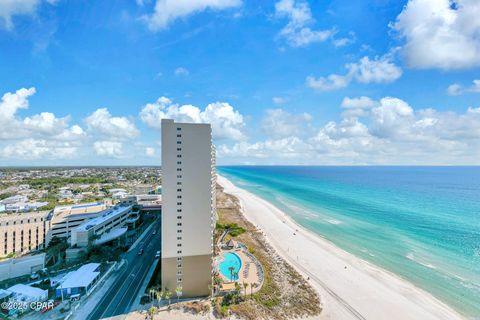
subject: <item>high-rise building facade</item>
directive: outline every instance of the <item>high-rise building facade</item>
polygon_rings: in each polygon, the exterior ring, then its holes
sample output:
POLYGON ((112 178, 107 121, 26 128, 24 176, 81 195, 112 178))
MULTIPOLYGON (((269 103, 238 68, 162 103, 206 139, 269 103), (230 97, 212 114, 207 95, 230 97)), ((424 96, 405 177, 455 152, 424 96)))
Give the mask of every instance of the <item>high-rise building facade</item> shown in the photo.
POLYGON ((216 217, 215 194, 216 177, 215 166, 215 150, 211 141, 211 126, 207 124, 198 124, 176 123, 172 120, 164 119, 162 125, 162 216, 161 232, 162 242, 161 258, 162 288, 174 293, 180 291, 183 297, 205 296, 209 294, 212 281, 213 235, 216 217))

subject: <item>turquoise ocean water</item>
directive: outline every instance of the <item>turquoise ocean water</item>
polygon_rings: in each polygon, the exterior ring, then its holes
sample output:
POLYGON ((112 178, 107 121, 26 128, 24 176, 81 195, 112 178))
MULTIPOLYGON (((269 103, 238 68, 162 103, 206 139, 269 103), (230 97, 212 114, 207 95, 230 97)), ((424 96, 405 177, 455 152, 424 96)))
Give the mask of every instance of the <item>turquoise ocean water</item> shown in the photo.
POLYGON ((480 167, 326 167, 288 166, 231 166, 218 168, 219 172, 238 186, 252 192, 270 202, 289 215, 301 225, 322 236, 349 252, 395 273, 436 296, 469 318, 480 319, 480 167))

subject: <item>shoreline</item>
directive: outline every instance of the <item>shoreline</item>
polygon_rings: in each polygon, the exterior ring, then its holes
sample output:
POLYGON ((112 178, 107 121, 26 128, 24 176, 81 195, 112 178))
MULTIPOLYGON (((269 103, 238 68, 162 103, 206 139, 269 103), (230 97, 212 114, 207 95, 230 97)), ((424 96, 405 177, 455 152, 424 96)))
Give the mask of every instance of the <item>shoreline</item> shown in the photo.
POLYGON ((323 310, 321 314, 311 319, 390 319, 394 320, 419 319, 444 320, 467 319, 456 311, 427 292, 393 273, 372 264, 343 250, 324 238, 302 227, 282 211, 269 202, 244 189, 239 188, 223 176, 218 175, 218 183, 223 187, 225 192, 237 197, 241 205, 243 216, 263 232, 267 240, 277 252, 281 256, 306 278, 310 278, 309 282, 319 293, 323 310))

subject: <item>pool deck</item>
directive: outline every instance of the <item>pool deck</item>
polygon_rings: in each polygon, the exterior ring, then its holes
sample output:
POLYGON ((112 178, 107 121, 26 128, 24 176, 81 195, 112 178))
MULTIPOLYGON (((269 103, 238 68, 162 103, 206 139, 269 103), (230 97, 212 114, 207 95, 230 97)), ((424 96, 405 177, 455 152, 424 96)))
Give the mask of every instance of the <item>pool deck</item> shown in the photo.
POLYGON ((221 272, 219 273, 223 281, 221 288, 221 290, 230 291, 235 289, 235 284, 236 282, 243 286, 243 283, 247 283, 249 287, 247 289, 247 293, 250 293, 250 285, 256 282, 257 287, 253 289, 253 294, 260 289, 262 283, 262 279, 258 275, 264 271, 258 268, 259 263, 258 260, 249 254, 247 254, 243 249, 238 248, 236 249, 226 250, 222 250, 219 255, 220 259, 225 254, 230 252, 235 254, 239 256, 242 262, 241 268, 238 273, 239 279, 232 281, 228 278, 224 276, 221 272))

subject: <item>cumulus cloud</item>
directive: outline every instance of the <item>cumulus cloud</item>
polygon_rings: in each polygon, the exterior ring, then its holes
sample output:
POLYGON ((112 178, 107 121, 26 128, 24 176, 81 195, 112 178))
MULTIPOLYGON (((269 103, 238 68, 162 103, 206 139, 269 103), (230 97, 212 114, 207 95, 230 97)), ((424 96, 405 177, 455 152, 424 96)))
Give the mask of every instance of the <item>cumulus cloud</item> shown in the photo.
POLYGON ((96 141, 93 145, 94 150, 97 155, 102 156, 106 156, 115 158, 119 158, 123 157, 124 153, 123 152, 123 145, 121 142, 115 141, 96 141))
POLYGON ((204 11, 208 9, 213 10, 223 10, 240 6, 243 2, 240 0, 157 0, 155 6, 153 14, 145 15, 142 18, 146 23, 149 29, 153 31, 157 31, 165 29, 174 21, 180 18, 184 18, 191 15, 204 11))
POLYGON ((44 112, 23 118, 18 116, 18 112, 23 109, 28 109, 29 105, 29 98, 36 93, 36 89, 33 87, 28 89, 24 88, 20 89, 13 93, 9 91, 3 95, 0 104, 0 126, 3 130, 0 130, 0 140, 31 138, 45 138, 57 140, 69 140, 81 138, 84 134, 82 129, 77 124, 69 128, 69 117, 59 118, 52 113, 48 112, 44 112))
POLYGON ((307 86, 313 89, 321 91, 331 91, 340 89, 346 87, 354 80, 360 83, 366 84, 371 83, 389 83, 394 81, 401 77, 402 73, 402 69, 392 62, 392 54, 386 54, 386 55, 379 57, 378 56, 372 59, 366 56, 362 58, 357 62, 353 63, 349 63, 345 65, 347 72, 345 75, 332 74, 328 76, 317 78, 310 76, 306 78, 306 82, 307 86))
POLYGON ((172 101, 166 97, 160 97, 156 102, 145 105, 140 114, 140 118, 149 126, 153 128, 160 129, 162 119, 166 118, 175 120, 180 122, 199 123, 211 123, 212 127, 212 134, 215 139, 223 139, 242 140, 246 138, 243 132, 245 124, 242 115, 229 104, 225 102, 217 102, 209 104, 204 110, 192 105, 180 105, 172 103, 172 101))
POLYGON ((279 36, 285 39, 290 46, 295 47, 303 47, 316 42, 322 42, 332 37, 335 32, 334 29, 324 30, 313 30, 308 26, 315 22, 312 16, 310 8, 307 1, 281 0, 275 4, 275 14, 277 18, 287 18, 289 22, 287 24, 280 32, 279 36))
POLYGON ((175 76, 188 76, 189 74, 189 73, 188 69, 187 69, 183 67, 178 67, 174 72, 175 76))
POLYGON ((300 131, 305 128, 306 124, 310 121, 312 117, 307 113, 303 113, 298 115, 294 115, 284 110, 280 109, 270 109, 266 111, 266 115, 262 122, 262 128, 266 135, 270 137, 277 138, 282 138, 300 134, 300 131))
POLYGON ((21 141, 6 145, 5 147, 1 148, 0 157, 6 159, 28 160, 49 159, 47 160, 64 159, 71 159, 77 154, 78 148, 73 143, 69 142, 50 141, 43 139, 33 139, 29 138, 21 141))
POLYGON ((447 88, 447 93, 452 96, 455 96, 460 95, 464 93, 480 93, 480 80, 473 80, 473 81, 472 85, 465 87, 460 84, 456 83, 455 83, 451 85, 447 88))
POLYGON ((98 135, 112 139, 131 139, 136 137, 140 134, 134 123, 126 117, 113 117, 109 112, 107 108, 99 108, 85 119, 85 122, 90 133, 94 135, 98 135))
POLYGON ((405 101, 394 97, 385 97, 377 101, 367 97, 345 98, 342 103, 342 107, 345 111, 339 121, 331 121, 324 125, 313 130, 314 133, 303 138, 297 134, 287 137, 269 138, 265 140, 250 143, 245 141, 231 145, 224 144, 217 148, 220 158, 233 159, 237 162, 244 160, 250 162, 262 163, 346 164, 480 164, 480 108, 468 108, 465 112, 459 113, 447 111, 440 111, 430 108, 416 110, 405 101), (361 111, 355 115, 354 111, 361 111))
POLYGON ((409 65, 414 68, 437 68, 446 70, 470 68, 480 66, 480 17, 480 2, 476 0, 409 0, 407 4, 391 26, 406 41, 402 50, 409 65))

